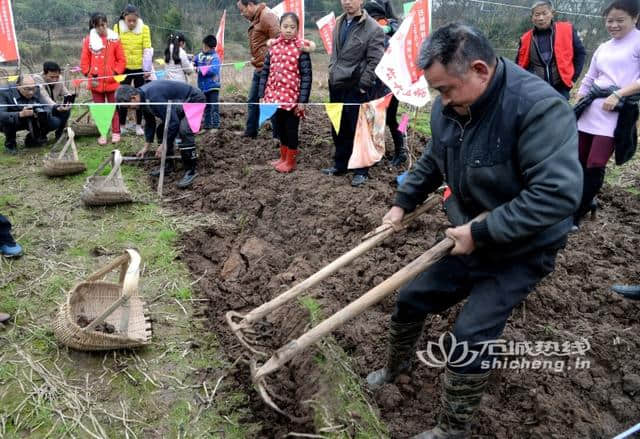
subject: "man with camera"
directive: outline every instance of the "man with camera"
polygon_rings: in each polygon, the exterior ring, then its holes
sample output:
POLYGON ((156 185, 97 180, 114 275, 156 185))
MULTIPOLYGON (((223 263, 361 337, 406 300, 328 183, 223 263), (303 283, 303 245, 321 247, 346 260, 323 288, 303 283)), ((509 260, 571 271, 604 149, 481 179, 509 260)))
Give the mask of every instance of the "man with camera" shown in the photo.
POLYGON ((43 75, 32 75, 40 90, 40 94, 45 102, 53 107, 52 114, 61 120, 61 124, 55 133, 56 140, 61 136, 66 126, 71 113, 71 105, 68 104, 74 103, 76 95, 69 92, 61 78, 61 69, 59 65, 52 61, 48 61, 43 64, 43 75))
POLYGON ((36 147, 44 145, 47 141, 46 137, 49 132, 56 130, 62 126, 62 122, 60 118, 52 114, 53 107, 44 100, 34 79, 31 75, 20 75, 14 87, 3 90, 0 96, 0 127, 5 136, 5 150, 10 154, 17 153, 16 135, 18 131, 29 130, 25 140, 25 147, 36 147))

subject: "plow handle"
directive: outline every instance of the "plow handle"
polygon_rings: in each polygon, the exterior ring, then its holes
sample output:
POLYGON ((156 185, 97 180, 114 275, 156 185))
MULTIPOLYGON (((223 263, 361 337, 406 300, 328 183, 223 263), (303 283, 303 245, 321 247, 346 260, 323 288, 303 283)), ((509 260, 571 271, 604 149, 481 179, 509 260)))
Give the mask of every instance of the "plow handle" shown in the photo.
MULTIPOLYGON (((383 241, 394 232, 393 228, 388 224, 384 224, 366 236, 369 238, 363 242, 314 274, 298 284, 268 302, 267 302, 245 315, 243 319, 243 324, 249 325, 253 322, 257 321, 296 297, 308 289, 314 286, 374 247, 383 241)), ((404 226, 408 225, 411 221, 437 205, 440 201, 440 196, 433 196, 411 213, 406 215, 402 222, 404 226)))
MULTIPOLYGON (((445 256, 449 254, 455 244, 453 240, 447 237, 425 252, 406 266, 366 293, 308 331, 279 349, 265 364, 256 370, 253 379, 257 382, 280 368, 296 355, 325 336, 379 302, 445 256)), ((487 214, 483 213, 471 221, 478 221, 484 218, 487 214)))

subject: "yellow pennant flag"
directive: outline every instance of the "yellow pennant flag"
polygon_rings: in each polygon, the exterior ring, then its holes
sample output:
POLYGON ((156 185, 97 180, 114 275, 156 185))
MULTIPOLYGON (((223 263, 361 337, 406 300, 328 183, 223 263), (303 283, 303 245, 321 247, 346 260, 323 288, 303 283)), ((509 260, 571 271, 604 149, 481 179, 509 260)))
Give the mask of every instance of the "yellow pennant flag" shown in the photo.
POLYGON ((15 76, 8 76, 7 78, 9 82, 16 82, 18 78, 18 75, 13 75, 15 76))
POLYGON ((341 122, 341 118, 343 107, 343 103, 325 103, 324 105, 327 114, 337 134, 339 134, 340 126, 341 122))
POLYGON ((125 79, 127 75, 123 74, 121 75, 115 75, 114 78, 118 83, 120 83, 125 79))
POLYGON ((154 61, 158 64, 161 65, 165 65, 165 61, 164 58, 158 58, 154 61))

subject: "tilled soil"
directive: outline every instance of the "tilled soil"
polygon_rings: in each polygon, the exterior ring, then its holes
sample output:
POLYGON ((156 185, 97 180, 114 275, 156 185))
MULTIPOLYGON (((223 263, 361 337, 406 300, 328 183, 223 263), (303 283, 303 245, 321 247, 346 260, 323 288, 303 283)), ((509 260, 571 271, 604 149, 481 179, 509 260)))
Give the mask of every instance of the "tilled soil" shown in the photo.
MULTIPOLYGON (((190 213, 215 213, 223 219, 218 226, 197 229, 183 237, 183 258, 192 271, 202 295, 211 299, 203 310, 231 363, 243 350, 223 320, 226 311, 247 312, 295 284, 356 245, 364 234, 378 226, 393 197, 396 171, 385 160, 371 170, 371 178, 364 188, 351 188, 348 176, 328 177, 318 171, 331 164, 333 150, 327 117, 314 108, 301 126, 301 149, 297 171, 289 175, 277 174, 267 162, 277 157, 276 144, 265 129, 258 140, 240 139, 231 132, 244 127, 244 108, 226 108, 222 112, 223 130, 199 138, 199 176, 193 188, 194 195, 186 198, 173 187, 178 175, 168 179, 165 190, 176 199, 176 208, 190 213)), ((588 367, 538 370, 496 370, 477 418, 473 436, 504 438, 608 438, 640 420, 640 303, 623 299, 608 290, 613 282, 640 283, 640 264, 637 259, 640 198, 607 186, 600 197, 601 208, 594 220, 587 220, 579 233, 571 236, 567 248, 559 253, 555 272, 542 282, 523 305, 515 310, 502 337, 507 340, 573 342, 587 337, 591 348, 580 358, 589 361, 588 367)), ((417 220, 406 232, 392 238, 310 291, 329 316, 410 262, 440 239, 447 225, 444 215, 438 210, 417 220)), ((393 438, 405 438, 433 426, 439 403, 441 370, 417 364, 412 376, 404 376, 371 395, 393 438)), ((362 377, 384 364, 387 326, 393 303, 392 296, 348 323, 333 335, 352 360, 353 369, 362 377)), ((288 412, 302 418, 312 415, 306 401, 312 399, 324 387, 310 348, 268 381, 284 399, 276 402, 288 412)), ((248 404, 253 421, 261 421, 263 428, 257 437, 279 437, 290 431, 314 432, 311 420, 297 424, 267 408, 253 389, 248 369, 240 363, 233 375, 234 384, 252 395, 248 404)), ((276 348, 308 329, 309 316, 297 302, 274 313, 260 328, 270 333, 267 349, 276 348)), ((460 305, 428 320, 420 349, 452 327, 460 305)), ((413 135, 409 144, 419 156, 425 139, 413 135)), ((565 361, 568 357, 541 358, 565 361)))

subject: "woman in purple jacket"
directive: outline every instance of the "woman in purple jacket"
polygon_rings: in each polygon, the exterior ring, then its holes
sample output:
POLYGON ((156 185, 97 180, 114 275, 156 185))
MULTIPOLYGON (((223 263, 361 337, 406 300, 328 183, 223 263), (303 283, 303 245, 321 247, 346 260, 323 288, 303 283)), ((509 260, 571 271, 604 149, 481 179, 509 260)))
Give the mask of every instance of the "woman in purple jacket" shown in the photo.
POLYGON ((592 202, 603 184, 606 165, 615 150, 616 162, 619 165, 629 160, 635 151, 637 140, 635 124, 638 118, 638 102, 640 90, 640 30, 635 29, 639 11, 636 0, 614 0, 604 9, 605 26, 612 38, 599 46, 593 56, 589 69, 584 78, 578 93, 579 101, 575 108, 578 121, 579 141, 579 156, 584 172, 584 181, 582 201, 580 207, 576 213, 574 222, 577 227, 581 218, 590 210, 594 210, 596 206, 592 202))

